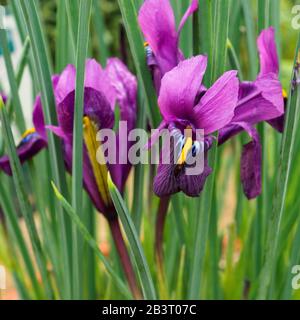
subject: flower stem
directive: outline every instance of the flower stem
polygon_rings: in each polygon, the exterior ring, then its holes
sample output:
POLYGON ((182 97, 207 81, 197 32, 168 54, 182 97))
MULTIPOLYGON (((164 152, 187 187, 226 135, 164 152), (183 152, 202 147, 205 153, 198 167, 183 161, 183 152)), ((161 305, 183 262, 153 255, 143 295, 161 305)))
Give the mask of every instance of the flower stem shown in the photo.
POLYGON ((163 260, 163 235, 165 223, 169 205, 170 200, 170 196, 168 196, 160 198, 160 201, 158 209, 156 221, 155 240, 155 249, 156 257, 158 261, 159 266, 162 270, 163 260))
POLYGON ((123 267, 124 272, 131 290, 134 298, 138 300, 142 299, 142 295, 137 283, 135 275, 125 243, 121 231, 119 221, 116 217, 112 219, 108 219, 108 221, 113 238, 123 267))

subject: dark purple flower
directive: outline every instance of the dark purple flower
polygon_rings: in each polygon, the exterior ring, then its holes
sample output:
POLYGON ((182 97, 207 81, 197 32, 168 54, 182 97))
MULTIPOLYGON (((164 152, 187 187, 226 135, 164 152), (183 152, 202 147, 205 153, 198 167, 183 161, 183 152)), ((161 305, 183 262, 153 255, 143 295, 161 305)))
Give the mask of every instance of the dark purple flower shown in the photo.
MULTIPOLYGON (((114 214, 113 205, 109 193, 107 183, 107 175, 109 171, 114 182, 120 191, 123 192, 124 186, 130 170, 130 164, 98 164, 96 156, 100 144, 96 139, 97 132, 101 129, 113 129, 114 123, 114 109, 117 103, 120 109, 120 120, 127 122, 127 131, 134 129, 136 117, 136 104, 137 84, 136 79, 119 59, 112 58, 108 60, 106 69, 104 69, 94 60, 87 60, 85 72, 84 93, 84 103, 83 128, 84 143, 83 166, 83 182, 84 186, 91 198, 97 209, 109 218, 114 214)), ((72 167, 73 123, 74 117, 75 85, 76 71, 74 65, 68 65, 59 78, 55 91, 59 127, 46 126, 63 140, 64 157, 67 170, 71 173, 72 167)), ((120 147, 123 143, 123 139, 127 139, 127 132, 121 134, 117 134, 117 148, 116 152, 117 160, 120 151, 120 147)))
MULTIPOLYGON (((17 146, 17 153, 22 164, 23 163, 30 159, 47 146, 47 138, 44 126, 41 126, 41 118, 38 114, 41 107, 40 95, 38 96, 35 102, 34 106, 33 117, 33 121, 34 127, 28 130, 23 134, 20 142, 17 146)), ((9 158, 6 154, 0 158, 0 169, 9 175, 12 175, 9 158)), ((2 96, 4 102, 7 100, 5 96, 2 96)))
POLYGON ((178 63, 184 59, 183 55, 179 48, 179 37, 182 29, 189 16, 193 14, 198 8, 198 0, 192 0, 177 29, 173 10, 169 0, 145 0, 139 12, 138 21, 146 41, 145 45, 146 49, 148 65, 151 67, 155 85, 157 92, 159 92, 161 78, 165 75, 164 74, 174 68, 178 63))
POLYGON ((201 174, 195 175, 187 175, 186 172, 187 165, 186 160, 190 152, 195 154, 202 150, 206 151, 210 148, 212 141, 210 134, 226 126, 231 120, 234 115, 234 111, 237 102, 239 85, 236 71, 231 71, 225 72, 205 93, 201 84, 206 68, 207 62, 206 56, 199 55, 190 59, 180 62, 177 67, 166 73, 161 82, 161 87, 158 102, 161 113, 163 117, 163 121, 158 131, 167 127, 175 138, 175 145, 171 144, 171 149, 164 146, 160 157, 165 153, 170 153, 172 159, 175 152, 176 162, 171 161, 170 164, 164 164, 160 161, 157 174, 154 181, 154 191, 159 197, 166 196, 181 191, 190 196, 198 196, 203 188, 206 178, 210 174, 211 170, 205 158, 204 170, 201 174), (196 129, 204 129, 205 141, 198 141, 194 134, 196 129), (191 129, 192 133, 191 137, 186 137, 182 134, 186 128, 191 129))
POLYGON ((261 146, 258 134, 254 126, 263 121, 268 121, 273 127, 282 132, 283 126, 284 102, 281 83, 278 78, 279 67, 275 39, 274 30, 271 26, 270 28, 263 30, 258 38, 257 43, 260 61, 260 71, 255 81, 251 82, 241 82, 239 90, 239 97, 237 105, 234 112, 234 116, 229 124, 224 128, 220 130, 219 137, 219 144, 222 144, 233 136, 242 131, 247 131, 252 140, 243 147, 241 162, 241 178, 245 194, 249 200, 256 197, 261 193, 261 146))
MULTIPOLYGON (((84 89, 84 109, 83 124, 84 130, 83 181, 84 187, 90 196, 96 208, 110 219, 114 213, 107 185, 107 174, 109 170, 114 183, 122 193, 131 167, 129 164, 118 164, 118 156, 122 146, 127 140, 127 132, 117 133, 116 164, 105 164, 101 165, 97 162, 96 155, 100 144, 95 138, 99 129, 112 129, 115 121, 114 109, 118 104, 120 111, 120 120, 127 122, 127 131, 135 128, 136 114, 136 106, 137 84, 136 79, 119 59, 113 57, 107 61, 107 66, 104 70, 95 60, 89 59, 86 63, 84 89)), ((40 96, 37 97, 33 114, 33 122, 35 127, 24 138, 18 148, 18 154, 22 162, 33 156, 43 147, 47 146, 47 138, 46 129, 51 130, 63 140, 64 161, 67 169, 70 173, 72 169, 72 155, 75 87, 76 71, 74 65, 68 65, 60 76, 54 76, 52 80, 55 96, 58 121, 58 126, 45 125, 40 96)), ((10 174, 9 160, 6 156, 0 159, 0 168, 10 174)), ((129 149, 130 144, 125 143, 129 149)))

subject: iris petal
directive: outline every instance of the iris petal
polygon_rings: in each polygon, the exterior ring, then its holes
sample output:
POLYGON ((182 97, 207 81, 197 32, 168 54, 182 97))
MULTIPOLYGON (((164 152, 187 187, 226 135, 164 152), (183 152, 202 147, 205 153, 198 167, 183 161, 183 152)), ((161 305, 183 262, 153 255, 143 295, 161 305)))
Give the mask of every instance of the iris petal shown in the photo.
POLYGON ((186 60, 179 63, 179 65, 170 71, 166 73, 162 79, 160 92, 158 102, 160 109, 165 121, 169 122, 181 120, 189 120, 193 121, 194 116, 193 111, 195 99, 201 87, 201 83, 207 66, 207 57, 200 55, 186 60))

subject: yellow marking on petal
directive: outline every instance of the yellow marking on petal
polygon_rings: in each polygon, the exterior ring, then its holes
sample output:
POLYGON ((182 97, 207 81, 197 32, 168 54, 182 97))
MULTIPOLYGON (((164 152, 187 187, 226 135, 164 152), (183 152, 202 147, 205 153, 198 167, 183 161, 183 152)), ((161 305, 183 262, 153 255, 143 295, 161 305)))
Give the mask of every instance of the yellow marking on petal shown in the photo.
POLYGON ((282 89, 282 94, 283 98, 287 98, 288 97, 287 93, 285 89, 282 89))
POLYGON ((192 130, 190 127, 186 127, 188 128, 185 131, 186 141, 183 148, 179 158, 177 162, 178 165, 181 165, 185 163, 188 153, 192 147, 193 145, 192 134, 192 130))
POLYGON ((36 132, 35 128, 29 128, 31 129, 27 129, 22 135, 22 139, 26 138, 27 136, 36 132))
POLYGON ((99 163, 104 163, 104 156, 102 152, 99 152, 100 143, 96 139, 97 129, 95 124, 86 116, 83 119, 83 135, 88 154, 91 164, 98 190, 106 206, 112 204, 110 194, 108 188, 107 180, 108 172, 107 165, 99 163), (96 155, 103 157, 98 163, 96 155))
POLYGON ((144 41, 144 47, 150 46, 148 45, 150 44, 146 41, 145 43, 144 41))

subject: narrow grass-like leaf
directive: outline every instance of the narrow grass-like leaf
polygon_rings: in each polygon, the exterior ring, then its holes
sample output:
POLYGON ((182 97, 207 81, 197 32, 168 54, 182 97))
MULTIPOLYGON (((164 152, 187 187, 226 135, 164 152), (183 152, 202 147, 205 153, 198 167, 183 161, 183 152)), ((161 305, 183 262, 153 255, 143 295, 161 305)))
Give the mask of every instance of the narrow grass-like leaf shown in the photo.
MULTIPOLYGON (((213 0, 199 0, 199 25, 200 31, 199 29, 200 43, 200 54, 206 54, 209 58, 206 73, 204 80, 205 86, 209 86, 211 82, 211 77, 213 61, 212 62, 213 50, 214 37, 213 26, 213 21, 212 17, 214 12, 214 5, 213 0)), ((198 32, 195 30, 194 28, 194 32, 198 32)))
POLYGON ((161 118, 157 105, 156 96, 152 82, 151 76, 147 66, 146 61, 145 50, 143 44, 143 40, 139 28, 137 20, 137 14, 134 2, 133 0, 118 0, 119 6, 121 12, 129 43, 131 51, 134 61, 139 80, 140 85, 144 95, 145 101, 147 108, 148 114, 151 124, 155 128, 157 128, 160 122, 161 118))
POLYGON ((143 294, 145 299, 154 300, 156 299, 156 295, 154 286, 149 267, 146 260, 138 235, 133 222, 122 198, 119 192, 111 179, 110 175, 108 175, 108 184, 110 193, 116 210, 119 216, 123 226, 126 235, 130 245, 130 249, 134 257, 141 284, 143 290, 143 294))
POLYGON ((58 73, 62 71, 68 63, 75 63, 75 51, 69 49, 72 48, 72 44, 70 40, 68 21, 67 17, 66 4, 64 0, 58 0, 57 3, 57 7, 56 30, 56 38, 57 44, 56 42, 55 63, 56 61, 55 68, 56 72, 58 73))
POLYGON ((243 81, 243 74, 239 60, 236 52, 230 40, 228 38, 227 41, 227 45, 229 53, 229 57, 231 62, 232 68, 238 70, 238 74, 240 81, 243 81))
MULTIPOLYGON (((15 76, 18 88, 19 88, 27 62, 28 55, 30 47, 30 41, 29 37, 26 37, 23 46, 22 51, 17 69, 15 76)), ((6 102, 8 112, 10 116, 13 111, 12 104, 12 97, 10 97, 7 103, 6 102)))
MULTIPOLYGON (((193 252, 191 270, 189 280, 188 295, 188 299, 198 299, 199 297, 201 281, 203 273, 204 263, 209 227, 209 223, 212 206, 213 192, 216 168, 215 166, 217 158, 217 149, 215 144, 209 153, 209 164, 213 169, 213 173, 208 178, 203 192, 201 196, 203 200, 201 203, 201 210, 199 216, 197 217, 196 230, 193 252)), ((227 50, 227 45, 229 18, 229 8, 230 0, 216 0, 216 20, 215 24, 216 34, 216 42, 214 48, 214 59, 212 78, 214 80, 224 72, 226 64, 227 50)))
POLYGON ((300 101, 300 87, 299 83, 300 77, 300 35, 299 35, 291 81, 291 86, 289 94, 289 99, 287 107, 287 112, 285 122, 285 129, 283 135, 280 154, 278 174, 274 194, 272 212, 269 219, 269 231, 267 237, 265 263, 260 278, 258 295, 258 299, 263 299, 267 298, 269 287, 276 268, 277 245, 280 233, 282 217, 284 213, 284 207, 290 172, 291 164, 295 142, 296 132, 299 121, 300 101), (296 85, 296 81, 298 81, 298 85, 296 85))
MULTIPOLYGON (((82 211, 82 196, 83 184, 82 180, 83 176, 82 170, 83 156, 83 114, 84 92, 85 64, 88 46, 90 18, 91 13, 92 1, 90 0, 80 0, 79 21, 77 36, 78 34, 77 45, 78 43, 76 54, 76 81, 75 102, 74 119, 73 140, 72 183, 72 204, 74 211, 78 213, 82 219, 83 216, 82 211)), ((73 256, 73 282, 74 298, 76 299, 80 298, 80 292, 82 287, 81 276, 80 278, 82 264, 80 254, 80 248, 78 236, 75 231, 73 242, 74 247, 73 256)))
MULTIPOLYGON (((134 194, 132 210, 132 218, 136 228, 138 234, 140 233, 141 223, 142 223, 143 205, 143 189, 145 169, 145 165, 139 162, 134 168, 134 194)), ((138 104, 139 108, 138 109, 137 122, 136 127, 140 129, 144 129, 146 125, 146 114, 144 105, 144 101, 142 97, 142 93, 140 90, 138 93, 138 104)))
POLYGON ((78 27, 79 17, 79 13, 78 8, 79 10, 79 5, 78 0, 63 0, 63 2, 65 2, 67 13, 68 20, 70 28, 70 34, 71 32, 70 39, 71 37, 71 42, 74 52, 76 52, 77 37, 78 27))
POLYGON ((52 298, 53 294, 47 269, 46 260, 43 250, 33 218, 25 191, 25 180, 22 171, 20 161, 17 154, 11 129, 9 125, 7 112, 1 97, 0 95, 0 110, 1 118, 2 130, 10 161, 10 165, 12 170, 13 176, 14 185, 17 195, 21 211, 24 217, 29 234, 39 269, 45 286, 46 292, 48 298, 52 298))
POLYGON ((257 10, 258 14, 258 32, 260 32, 264 29, 268 27, 270 22, 270 0, 260 0, 257 2, 258 6, 257 10))
POLYGON ((12 63, 10 51, 8 45, 7 33, 6 29, 4 29, 0 28, 0 44, 3 51, 4 59, 8 78, 10 86, 10 93, 13 103, 15 111, 16 118, 16 122, 19 130, 22 135, 25 130, 26 130, 26 126, 19 95, 17 81, 15 77, 15 74, 12 63))
MULTIPOLYGON (((50 64, 48 59, 46 46, 41 26, 40 19, 38 15, 36 4, 34 0, 27 0, 18 2, 21 6, 28 30, 32 45, 34 59, 36 63, 34 65, 39 82, 41 93, 42 104, 46 123, 49 124, 56 125, 57 123, 56 109, 52 85, 51 76, 50 64)), ((71 259, 72 251, 71 242, 71 225, 69 220, 64 216, 60 206, 57 206, 57 212, 59 220, 61 252, 61 261, 63 262, 64 278, 65 283, 64 287, 65 293, 65 298, 70 298, 71 290, 71 277, 72 273, 71 268, 71 259)), ((48 146, 51 159, 51 166, 52 178, 64 193, 67 194, 67 189, 65 175, 64 162, 62 156, 63 154, 61 150, 60 141, 50 133, 48 133, 48 146)))
MULTIPOLYGON (((27 246, 23 236, 19 225, 18 220, 8 196, 3 184, 1 182, 0 187, 0 202, 3 209, 9 225, 10 225, 13 236, 16 246, 20 252, 26 269, 29 277, 31 281, 32 285, 36 298, 42 298, 42 294, 40 286, 38 282, 33 263, 27 246)), ((2 177, 1 180, 5 178, 2 177)))
POLYGON ((251 3, 247 0, 241 0, 244 15, 246 30, 247 43, 248 49, 249 61, 250 69, 249 71, 250 75, 250 79, 253 80, 256 78, 257 72, 257 54, 255 30, 252 13, 251 3))
POLYGON ((103 14, 101 10, 99 0, 93 0, 93 17, 92 21, 93 21, 98 39, 100 50, 100 62, 102 66, 105 66, 109 54, 108 53, 108 49, 105 42, 105 28, 103 14))
POLYGON ((52 186, 54 191, 57 198, 62 204, 66 212, 70 217, 72 221, 76 226, 86 241, 93 250, 96 255, 104 265, 105 269, 111 277, 112 279, 125 297, 130 299, 132 297, 127 287, 124 283, 119 277, 117 273, 115 272, 110 264, 99 249, 98 244, 81 221, 78 215, 67 201, 59 191, 52 181, 52 186))
POLYGON ((226 66, 227 58, 227 43, 229 24, 229 16, 230 0, 215 0, 216 4, 216 8, 215 27, 216 36, 215 37, 215 43, 213 51, 213 64, 212 77, 212 81, 215 81, 224 71, 226 66))

